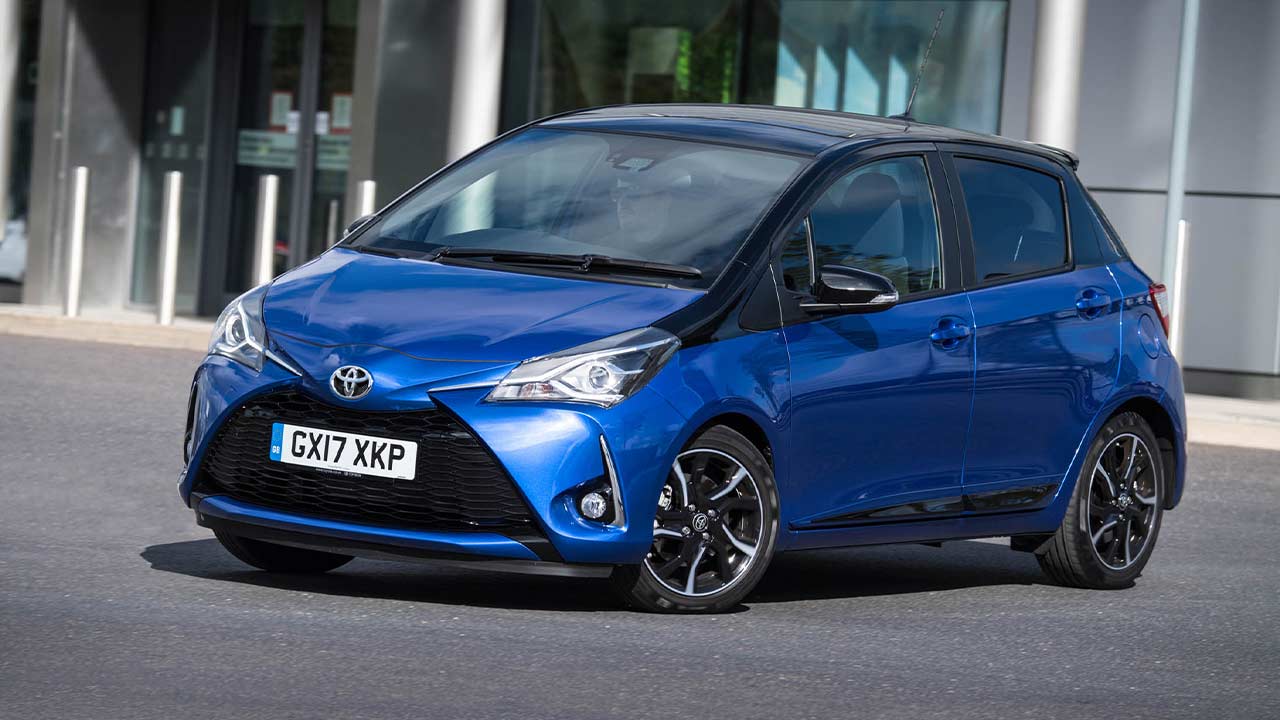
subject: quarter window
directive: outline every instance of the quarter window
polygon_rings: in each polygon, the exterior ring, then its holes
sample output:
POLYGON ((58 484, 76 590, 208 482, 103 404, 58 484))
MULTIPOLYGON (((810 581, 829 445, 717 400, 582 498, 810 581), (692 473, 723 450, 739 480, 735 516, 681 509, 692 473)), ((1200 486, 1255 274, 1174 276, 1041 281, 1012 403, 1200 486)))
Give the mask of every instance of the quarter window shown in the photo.
POLYGON ((922 156, 890 158, 863 166, 843 177, 830 187, 814 205, 806 222, 795 229, 783 256, 784 279, 789 289, 805 292, 809 290, 809 254, 805 245, 811 233, 814 265, 820 269, 823 265, 840 265, 872 271, 892 280, 902 297, 942 287, 939 233, 928 173, 922 156))
POLYGON ((1068 261, 1065 215, 1060 181, 1053 176, 1033 170, 1001 163, 970 158, 955 158, 955 166, 964 194, 971 229, 976 275, 980 282, 1039 272, 1064 266, 1068 261))

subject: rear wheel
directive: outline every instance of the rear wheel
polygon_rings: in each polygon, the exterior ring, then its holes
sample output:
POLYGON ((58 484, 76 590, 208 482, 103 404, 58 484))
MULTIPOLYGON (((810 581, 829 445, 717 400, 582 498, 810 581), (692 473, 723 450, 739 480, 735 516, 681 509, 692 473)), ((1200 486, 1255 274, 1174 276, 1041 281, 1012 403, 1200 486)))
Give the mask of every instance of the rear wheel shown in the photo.
POLYGON ((653 544, 641 565, 617 567, 611 581, 626 603, 639 609, 664 612, 719 612, 736 606, 762 578, 772 556, 778 528, 778 505, 776 485, 770 467, 760 451, 742 435, 726 427, 717 425, 696 437, 674 462, 660 496, 653 526, 653 544))
POLYGON ((1155 436, 1146 421, 1136 413, 1127 412, 1110 419, 1098 433, 1086 458, 1064 521, 1038 558, 1043 569, 1056 583, 1077 587, 1104 589, 1128 587, 1141 573, 1153 552, 1162 518, 1164 470, 1155 436))
POLYGON ((269 572, 295 574, 319 574, 339 567, 354 559, 349 556, 281 545, 215 531, 215 535, 224 548, 241 561, 252 566, 269 572))

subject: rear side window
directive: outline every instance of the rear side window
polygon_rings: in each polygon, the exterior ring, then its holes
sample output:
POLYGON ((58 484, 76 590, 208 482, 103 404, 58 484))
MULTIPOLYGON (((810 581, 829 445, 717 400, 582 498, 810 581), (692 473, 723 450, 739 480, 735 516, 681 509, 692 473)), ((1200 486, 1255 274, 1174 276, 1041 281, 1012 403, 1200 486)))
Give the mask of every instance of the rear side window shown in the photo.
POLYGON ((964 194, 971 227, 976 275, 979 282, 1035 273, 1064 266, 1068 261, 1065 213, 1060 181, 1054 176, 1029 169, 997 162, 968 158, 955 158, 954 163, 964 194))

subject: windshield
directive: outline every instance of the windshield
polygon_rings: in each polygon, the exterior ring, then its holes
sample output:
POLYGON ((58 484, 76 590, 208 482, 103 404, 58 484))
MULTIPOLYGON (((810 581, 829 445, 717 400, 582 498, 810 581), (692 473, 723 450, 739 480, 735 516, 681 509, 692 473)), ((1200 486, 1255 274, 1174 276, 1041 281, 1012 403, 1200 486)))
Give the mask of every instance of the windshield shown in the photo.
MULTIPOLYGON (((740 247, 756 221, 799 168, 802 160, 786 155, 662 138, 597 132, 532 129, 500 142, 450 170, 392 208, 385 216, 349 244, 360 247, 431 255, 445 247, 464 258, 466 249, 601 256, 697 268, 686 275, 663 280, 687 287, 704 288, 711 284, 740 247)), ((613 275, 643 274, 630 263, 601 264, 596 265, 613 275)))

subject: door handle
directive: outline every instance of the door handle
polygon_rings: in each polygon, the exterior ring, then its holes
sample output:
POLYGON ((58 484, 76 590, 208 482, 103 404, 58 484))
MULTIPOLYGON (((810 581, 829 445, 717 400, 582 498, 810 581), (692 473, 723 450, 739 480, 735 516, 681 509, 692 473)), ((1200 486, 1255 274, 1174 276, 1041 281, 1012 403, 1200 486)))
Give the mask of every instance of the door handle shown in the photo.
POLYGON ((930 335, 930 340, 944 349, 952 349, 958 346, 972 331, 970 327, 953 318, 942 318, 930 335))
POLYGON ((1090 288, 1083 291, 1078 297, 1076 303, 1077 310, 1083 317, 1092 318, 1100 316, 1111 303, 1111 298, 1105 293, 1090 288))

